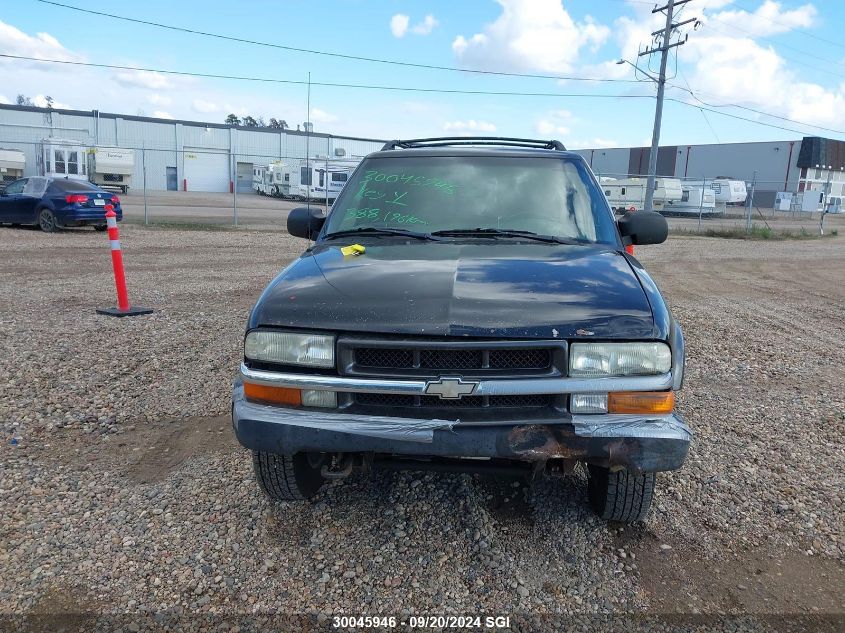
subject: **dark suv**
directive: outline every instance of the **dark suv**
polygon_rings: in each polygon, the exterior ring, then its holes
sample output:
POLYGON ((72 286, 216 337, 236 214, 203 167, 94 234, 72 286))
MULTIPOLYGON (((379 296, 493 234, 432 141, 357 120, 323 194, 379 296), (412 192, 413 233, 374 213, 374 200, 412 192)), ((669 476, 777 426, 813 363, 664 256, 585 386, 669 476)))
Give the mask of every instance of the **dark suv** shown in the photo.
POLYGON ((680 468, 686 456, 692 433, 674 409, 674 392, 681 387, 684 368, 683 337, 654 282, 625 246, 663 242, 668 234, 664 217, 640 210, 616 220, 588 164, 556 142, 496 138, 394 141, 364 159, 326 216, 315 209, 297 208, 288 215, 288 232, 315 242, 265 289, 251 313, 244 343, 244 358, 233 392, 233 423, 239 442, 253 451, 255 474, 262 489, 275 500, 312 498, 326 481, 373 468, 524 472, 527 476, 566 474, 578 461, 586 465, 590 504, 605 520, 632 521, 643 519, 652 499, 656 472, 680 468))

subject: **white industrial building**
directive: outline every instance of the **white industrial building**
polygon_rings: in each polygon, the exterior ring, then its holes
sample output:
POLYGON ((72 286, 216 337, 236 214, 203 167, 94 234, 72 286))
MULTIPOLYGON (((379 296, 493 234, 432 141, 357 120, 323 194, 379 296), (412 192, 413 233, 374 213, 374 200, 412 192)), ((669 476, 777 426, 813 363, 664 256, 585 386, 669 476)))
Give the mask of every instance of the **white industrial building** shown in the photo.
MULTIPOLYGON (((772 206, 779 191, 798 193, 808 191, 826 192, 830 196, 845 196, 845 141, 814 137, 805 137, 801 139, 783 141, 661 146, 658 153, 657 175, 685 179, 708 179, 723 178, 747 181, 749 186, 754 183, 754 203, 760 206, 772 206)), ((645 147, 580 149, 576 151, 587 160, 598 176, 619 177, 648 174, 649 148, 645 147)))
MULTIPOLYGON (((254 179, 268 164, 279 161, 294 164, 300 159, 338 163, 348 161, 350 165, 383 146, 383 140, 268 128, 248 128, 223 124, 164 119, 88 111, 58 110, 0 104, 0 149, 7 150, 3 156, 6 180, 14 176, 15 150, 24 152, 23 176, 39 175, 49 166, 54 172, 58 165, 71 177, 82 174, 96 150, 132 149, 135 154, 131 174, 106 174, 105 182, 114 178, 116 187, 127 181, 136 189, 220 192, 238 191, 246 193, 254 191, 254 179), (50 156, 45 150, 47 138, 51 144, 50 156)), ((663 146, 658 151, 657 175, 692 180, 723 178, 741 180, 754 184, 754 203, 760 206, 772 206, 779 192, 817 191, 832 196, 845 196, 845 141, 814 137, 783 141, 663 146)), ((577 149, 598 175, 615 178, 647 174, 649 147, 577 149)), ((84 176, 97 180, 96 174, 88 173, 84 176)))
MULTIPOLYGON (((250 128, 221 124, 125 115, 93 111, 49 110, 33 107, 0 104, 0 149, 23 151, 25 157, 24 176, 39 175, 48 162, 54 170, 58 159, 53 154, 45 155, 44 139, 60 139, 63 145, 70 147, 75 143, 89 153, 99 148, 124 148, 134 150, 134 166, 131 175, 132 187, 139 189, 145 184, 149 190, 228 192, 237 187, 238 192, 252 193, 254 172, 260 166, 267 166, 271 161, 305 159, 356 162, 368 153, 381 149, 384 140, 337 136, 319 133, 269 128, 250 128)), ((60 154, 62 168, 69 169, 71 153, 60 154)), ((75 161, 84 162, 71 148, 75 161)))

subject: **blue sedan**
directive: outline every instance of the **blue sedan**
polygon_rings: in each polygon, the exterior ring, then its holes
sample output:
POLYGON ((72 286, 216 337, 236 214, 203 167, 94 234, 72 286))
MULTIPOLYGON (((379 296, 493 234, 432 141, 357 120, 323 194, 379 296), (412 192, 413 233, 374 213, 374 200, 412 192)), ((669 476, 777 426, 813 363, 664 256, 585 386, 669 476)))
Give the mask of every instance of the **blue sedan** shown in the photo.
POLYGON ((92 225, 98 231, 106 230, 105 206, 109 204, 113 206, 118 221, 123 220, 119 197, 87 181, 58 178, 33 177, 20 179, 10 183, 0 195, 0 223, 23 224, 38 225, 44 232, 52 232, 64 227, 92 225))

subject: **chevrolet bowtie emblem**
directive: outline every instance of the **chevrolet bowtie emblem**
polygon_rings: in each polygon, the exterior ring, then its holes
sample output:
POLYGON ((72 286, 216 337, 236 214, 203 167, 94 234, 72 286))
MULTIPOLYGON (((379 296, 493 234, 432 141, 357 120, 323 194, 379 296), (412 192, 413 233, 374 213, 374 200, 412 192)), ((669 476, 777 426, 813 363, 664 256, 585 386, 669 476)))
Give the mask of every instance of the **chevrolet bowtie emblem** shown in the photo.
POLYGON ((443 399, 459 399, 464 396, 473 394, 479 382, 474 381, 464 381, 458 377, 448 377, 433 381, 427 382, 424 393, 427 395, 436 395, 443 399))

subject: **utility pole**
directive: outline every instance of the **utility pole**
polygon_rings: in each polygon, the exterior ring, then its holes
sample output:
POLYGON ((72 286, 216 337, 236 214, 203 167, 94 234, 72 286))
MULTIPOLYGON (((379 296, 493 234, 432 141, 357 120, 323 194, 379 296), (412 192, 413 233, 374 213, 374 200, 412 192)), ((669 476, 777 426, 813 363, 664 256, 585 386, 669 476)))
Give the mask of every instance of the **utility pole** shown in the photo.
POLYGON ((674 43, 670 43, 671 36, 674 30, 685 24, 696 22, 696 18, 692 18, 683 22, 677 23, 673 22, 674 9, 689 2, 692 0, 668 0, 664 6, 654 8, 651 13, 666 12, 666 22, 664 28, 652 33, 653 37, 662 36, 662 45, 656 48, 647 48, 638 56, 650 55, 659 51, 661 55, 660 71, 657 80, 657 97, 651 149, 650 149, 647 185, 644 210, 653 211, 653 198, 655 187, 655 181, 664 96, 668 55, 670 49, 682 45, 687 41, 687 37, 674 43))

